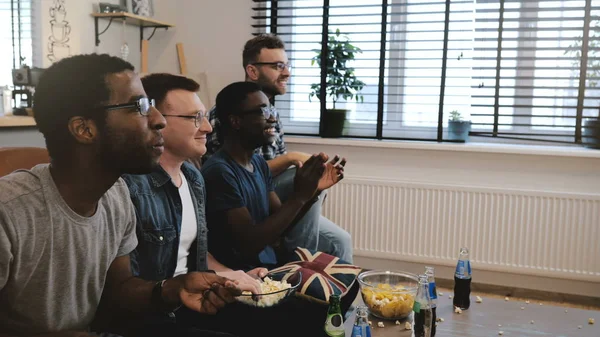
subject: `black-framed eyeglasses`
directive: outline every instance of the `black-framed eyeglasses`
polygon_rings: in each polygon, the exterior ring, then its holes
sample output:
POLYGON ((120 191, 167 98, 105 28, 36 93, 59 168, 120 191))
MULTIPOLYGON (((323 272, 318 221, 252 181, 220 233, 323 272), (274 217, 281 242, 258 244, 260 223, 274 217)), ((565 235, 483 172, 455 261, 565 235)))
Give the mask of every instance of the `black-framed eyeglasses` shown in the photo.
POLYGON ((276 111, 274 107, 272 106, 263 106, 252 109, 243 111, 242 110, 241 114, 262 114, 267 121, 272 115, 275 119, 276 117, 276 111))
POLYGON ((209 118, 209 111, 199 111, 194 115, 181 115, 163 114, 163 116, 168 117, 176 117, 190 119, 194 119, 195 127, 200 127, 203 118, 209 118))
POLYGON ((252 63, 252 65, 266 65, 270 66, 274 69, 283 72, 287 67, 288 71, 291 71, 292 67, 291 63, 277 62, 255 62, 257 63, 252 63))
POLYGON ((155 107, 155 99, 150 99, 146 97, 139 97, 136 101, 132 102, 114 105, 109 105, 101 107, 107 111, 129 108, 135 108, 143 116, 148 116, 151 107, 155 107))

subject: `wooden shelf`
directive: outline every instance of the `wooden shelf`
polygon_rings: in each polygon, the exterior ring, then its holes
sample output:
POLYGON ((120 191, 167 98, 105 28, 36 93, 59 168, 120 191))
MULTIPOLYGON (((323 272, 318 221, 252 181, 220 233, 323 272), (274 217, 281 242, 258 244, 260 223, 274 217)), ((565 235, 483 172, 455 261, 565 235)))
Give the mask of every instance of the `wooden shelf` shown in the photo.
POLYGON ((144 27, 170 28, 175 27, 175 25, 171 24, 151 18, 137 15, 125 12, 119 13, 92 13, 92 16, 97 18, 114 19, 125 19, 127 24, 144 27))
POLYGON ((149 29, 154 29, 150 36, 145 40, 150 40, 154 35, 157 28, 166 29, 173 28, 175 25, 154 19, 125 12, 118 13, 92 13, 91 16, 94 17, 95 25, 95 45, 99 47, 100 41, 100 36, 106 32, 114 20, 125 20, 126 24, 140 27, 140 49, 141 47, 141 43, 144 39, 144 29, 151 28, 149 29), (99 19, 104 19, 109 20, 108 24, 101 32, 99 29, 99 19))
POLYGON ((0 116, 0 128, 7 127, 24 127, 35 126, 36 124, 34 118, 29 116, 21 116, 8 115, 4 116, 0 116))

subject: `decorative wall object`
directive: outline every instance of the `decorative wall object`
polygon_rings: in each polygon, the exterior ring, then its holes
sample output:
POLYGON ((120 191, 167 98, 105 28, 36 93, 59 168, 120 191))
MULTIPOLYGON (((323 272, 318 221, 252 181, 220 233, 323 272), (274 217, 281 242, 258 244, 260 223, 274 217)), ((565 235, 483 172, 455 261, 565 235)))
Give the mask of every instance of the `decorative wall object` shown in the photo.
POLYGON ((71 49, 69 43, 70 39, 69 35, 71 32, 71 27, 67 19, 67 14, 65 2, 67 0, 53 0, 53 3, 49 10, 50 22, 50 35, 48 41, 48 52, 47 57, 52 63, 71 55, 71 49))
POLYGON ((154 7, 153 0, 121 0, 121 6, 128 9, 126 10, 131 13, 142 16, 150 17, 154 16, 154 7))

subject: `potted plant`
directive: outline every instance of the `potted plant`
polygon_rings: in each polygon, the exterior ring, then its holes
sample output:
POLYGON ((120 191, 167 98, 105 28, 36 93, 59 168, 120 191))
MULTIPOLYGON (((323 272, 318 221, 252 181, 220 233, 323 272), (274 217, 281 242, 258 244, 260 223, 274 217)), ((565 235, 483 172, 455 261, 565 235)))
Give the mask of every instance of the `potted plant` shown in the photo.
POLYGON ((600 108, 598 114, 596 118, 589 118, 583 121, 582 134, 582 140, 585 147, 591 148, 600 149, 600 108))
MULTIPOLYGON (((329 34, 328 39, 326 61, 326 96, 330 98, 333 104, 332 109, 326 109, 326 112, 320 122, 324 124, 322 137, 335 138, 342 135, 348 109, 336 109, 336 103, 341 99, 348 101, 353 99, 357 101, 363 102, 363 96, 358 94, 366 84, 358 79, 354 74, 355 69, 348 64, 354 60, 356 53, 362 53, 361 49, 351 44, 348 36, 340 33, 338 28, 334 34, 329 34)), ((309 97, 309 101, 313 97, 320 98, 321 83, 316 83, 311 85, 311 91, 309 97)), ((311 65, 317 64, 322 69, 321 64, 322 50, 315 50, 316 54, 312 59, 311 65)))
MULTIPOLYGON (((590 22, 590 30, 588 56, 588 61, 586 79, 586 86, 589 88, 597 88, 597 82, 600 77, 600 52, 598 48, 600 48, 600 20, 590 22), (591 28, 593 24, 596 28, 591 28)), ((582 141, 585 147, 600 149, 600 108, 596 117, 587 118, 582 121, 582 141)), ((577 60, 573 64, 578 77, 581 61, 582 42, 583 38, 579 37, 577 41, 568 47, 564 55, 576 56, 577 60)))
POLYGON ((454 110, 450 112, 450 117, 448 123, 448 140, 451 140, 461 142, 466 142, 468 139, 469 133, 471 126, 471 121, 464 121, 462 114, 458 110, 454 110))

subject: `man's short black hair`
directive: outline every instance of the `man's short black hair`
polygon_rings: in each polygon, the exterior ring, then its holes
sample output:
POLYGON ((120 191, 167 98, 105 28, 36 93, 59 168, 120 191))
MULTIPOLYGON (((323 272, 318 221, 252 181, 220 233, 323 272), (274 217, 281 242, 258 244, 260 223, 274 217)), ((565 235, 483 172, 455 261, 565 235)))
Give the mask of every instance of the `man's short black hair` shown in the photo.
POLYGON ((285 49, 285 46, 282 40, 277 36, 273 34, 261 34, 247 41, 244 47, 243 52, 243 66, 245 70, 247 65, 258 61, 258 58, 262 49, 264 48, 269 49, 285 49))
POLYGON ((261 91, 261 86, 256 83, 243 81, 245 82, 235 82, 227 86, 219 92, 216 98, 216 115, 220 123, 222 132, 218 134, 227 133, 231 128, 229 120, 229 116, 238 114, 241 112, 243 105, 249 94, 261 91))
POLYGON ((68 129, 68 122, 72 117, 79 116, 89 118, 97 122, 101 129, 105 124, 106 112, 102 107, 110 100, 110 90, 107 83, 107 76, 129 70, 134 71, 134 66, 122 59, 105 54, 88 54, 66 58, 57 62, 44 71, 35 90, 33 111, 37 127, 44 136, 50 157, 55 159, 69 153, 72 148, 74 140, 68 129))
POLYGON ((156 73, 144 77, 141 79, 145 91, 148 97, 155 99, 157 105, 161 105, 164 101, 169 91, 181 89, 192 92, 199 92, 200 85, 195 81, 187 77, 166 73, 156 73))

